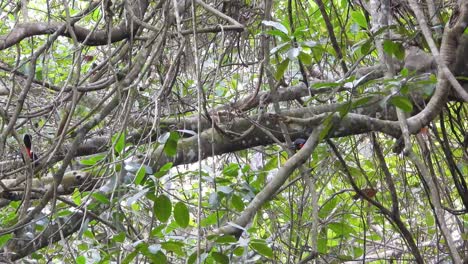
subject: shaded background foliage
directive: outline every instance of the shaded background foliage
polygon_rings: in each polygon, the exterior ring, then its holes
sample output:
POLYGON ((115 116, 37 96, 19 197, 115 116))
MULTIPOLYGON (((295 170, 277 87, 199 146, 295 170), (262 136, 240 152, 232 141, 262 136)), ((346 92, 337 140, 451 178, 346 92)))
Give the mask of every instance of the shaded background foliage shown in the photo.
POLYGON ((114 262, 227 263, 271 261, 277 263, 342 262, 346 261, 467 262, 467 190, 466 71, 468 5, 462 1, 307 1, 123 1, 24 1, 1 1, 0 26, 0 156, 0 224, 1 261, 103 263, 114 262), (21 137, 27 133, 33 136, 33 151, 41 158, 34 164, 26 156, 21 137), (296 138, 308 139, 303 149, 294 151, 289 147, 296 138))

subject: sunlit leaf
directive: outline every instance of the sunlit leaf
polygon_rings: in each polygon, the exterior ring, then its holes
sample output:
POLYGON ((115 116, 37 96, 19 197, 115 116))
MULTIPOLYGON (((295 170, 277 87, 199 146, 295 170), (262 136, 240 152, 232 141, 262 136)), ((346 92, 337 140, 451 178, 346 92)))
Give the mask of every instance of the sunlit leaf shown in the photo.
POLYGON ((290 48, 287 53, 288 54, 286 54, 289 59, 289 60, 293 60, 297 58, 300 53, 300 48, 299 48, 293 47, 295 48, 290 48))
POLYGON ((287 35, 288 33, 288 31, 286 27, 282 24, 278 22, 272 21, 268 21, 264 20, 263 22, 262 20, 262 24, 264 24, 264 25, 273 27, 279 30, 287 35))
POLYGON ((1 248, 5 247, 3 246, 14 236, 10 233, 2 235, 0 237, 0 248, 1 248))
POLYGON ((352 19, 361 27, 367 29, 368 25, 367 26, 367 21, 363 13, 359 11, 352 11, 351 14, 352 19))

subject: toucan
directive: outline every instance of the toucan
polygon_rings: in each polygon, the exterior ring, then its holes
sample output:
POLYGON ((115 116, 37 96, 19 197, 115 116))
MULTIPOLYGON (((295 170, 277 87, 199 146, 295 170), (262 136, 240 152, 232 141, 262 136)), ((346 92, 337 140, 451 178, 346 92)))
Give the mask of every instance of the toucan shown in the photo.
MULTIPOLYGON (((38 159, 37 155, 32 151, 32 136, 28 134, 25 134, 23 140, 23 142, 25 146, 27 154, 28 155, 30 159, 33 164, 34 165, 38 159)), ((23 162, 25 161, 22 155, 23 161, 23 162)))
POLYGON ((294 141, 292 145, 291 148, 292 149, 296 151, 299 150, 303 147, 306 142, 306 140, 302 138, 298 138, 295 140, 294 141))

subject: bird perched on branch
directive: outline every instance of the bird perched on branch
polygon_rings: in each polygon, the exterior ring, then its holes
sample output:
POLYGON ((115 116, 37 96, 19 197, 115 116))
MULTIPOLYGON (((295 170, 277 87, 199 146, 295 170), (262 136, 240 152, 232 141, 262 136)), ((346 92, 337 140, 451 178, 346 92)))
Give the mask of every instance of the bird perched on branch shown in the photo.
MULTIPOLYGON (((28 134, 25 134, 23 140, 23 142, 25 146, 27 155, 28 155, 33 165, 33 167, 38 159, 37 155, 32 151, 32 136, 28 134)), ((22 155, 23 162, 25 162, 24 158, 22 155)))
POLYGON ((303 149, 302 148, 306 142, 306 140, 302 138, 297 138, 293 143, 290 148, 296 151, 301 150, 299 149, 303 149))
MULTIPOLYGON (((364 188, 366 189, 362 189, 361 192, 365 194, 368 198, 374 198, 378 191, 376 189, 372 188, 364 188)), ((360 196, 357 192, 353 197, 354 200, 357 200, 361 198, 361 194, 360 196)))

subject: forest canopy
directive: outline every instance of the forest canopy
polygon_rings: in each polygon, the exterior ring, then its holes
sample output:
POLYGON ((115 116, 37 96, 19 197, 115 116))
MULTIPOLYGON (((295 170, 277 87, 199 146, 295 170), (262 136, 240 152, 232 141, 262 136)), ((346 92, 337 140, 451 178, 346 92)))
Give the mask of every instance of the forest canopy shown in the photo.
POLYGON ((0 263, 19 261, 41 263, 339 263, 343 262, 468 263, 468 137, 467 126, 468 78, 468 1, 416 0, 399 1, 195 0, 150 1, 146 0, 37 1, 0 1, 0 263))

